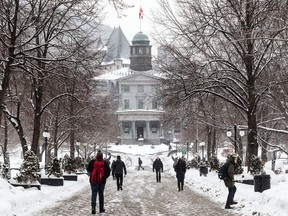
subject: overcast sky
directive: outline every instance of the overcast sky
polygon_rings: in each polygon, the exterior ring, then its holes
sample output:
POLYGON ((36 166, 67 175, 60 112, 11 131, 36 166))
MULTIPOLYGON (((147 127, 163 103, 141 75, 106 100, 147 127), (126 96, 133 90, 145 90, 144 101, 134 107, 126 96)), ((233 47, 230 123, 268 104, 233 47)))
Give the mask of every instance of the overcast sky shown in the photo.
MULTIPOLYGON (((115 9, 112 8, 112 6, 107 6, 108 13, 105 20, 104 19, 104 24, 110 25, 112 28, 115 27, 121 27, 129 42, 131 43, 132 40, 134 35, 140 31, 140 23, 139 14, 140 6, 142 7, 144 15, 143 19, 141 19, 141 31, 146 34, 149 38, 151 42, 150 44, 154 46, 150 33, 152 30, 151 12, 156 6, 156 0, 125 0, 125 2, 131 5, 134 5, 134 7, 129 9, 125 10, 126 17, 118 18, 115 9)), ((154 49, 157 47, 153 47, 154 49)))

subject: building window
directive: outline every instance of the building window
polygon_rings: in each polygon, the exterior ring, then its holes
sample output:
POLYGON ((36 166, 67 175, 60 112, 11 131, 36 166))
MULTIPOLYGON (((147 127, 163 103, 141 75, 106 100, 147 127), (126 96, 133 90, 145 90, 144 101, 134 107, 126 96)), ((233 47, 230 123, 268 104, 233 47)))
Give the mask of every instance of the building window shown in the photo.
POLYGON ((143 48, 141 46, 139 49, 139 54, 143 54, 143 48))
POLYGON ((157 133, 157 128, 153 127, 151 129, 152 133, 157 133))
POLYGON ((148 54, 150 54, 149 49, 150 48, 146 47, 146 54, 150 55, 148 54))
POLYGON ((130 104, 129 99, 124 99, 124 109, 129 109, 130 108, 130 104))
POLYGON ((125 127, 124 129, 124 133, 129 133, 129 127, 125 127))
POLYGON ((130 86, 128 85, 123 85, 123 92, 125 93, 129 93, 130 89, 130 86))
POLYGON ((138 92, 144 92, 144 86, 142 85, 138 85, 138 92))
POLYGON ((138 99, 138 109, 144 109, 144 104, 143 99, 138 99))
POLYGON ((156 99, 153 99, 152 104, 152 109, 157 109, 158 106, 157 101, 156 99))

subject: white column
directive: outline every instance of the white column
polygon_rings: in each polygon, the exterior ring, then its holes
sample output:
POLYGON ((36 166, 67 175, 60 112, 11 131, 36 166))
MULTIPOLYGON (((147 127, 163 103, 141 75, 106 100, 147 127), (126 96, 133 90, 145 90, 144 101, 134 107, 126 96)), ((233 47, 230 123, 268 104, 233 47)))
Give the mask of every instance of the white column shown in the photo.
POLYGON ((150 134, 151 136, 150 127, 150 121, 148 121, 146 122, 147 132, 147 137, 145 138, 150 138, 151 137, 150 134))

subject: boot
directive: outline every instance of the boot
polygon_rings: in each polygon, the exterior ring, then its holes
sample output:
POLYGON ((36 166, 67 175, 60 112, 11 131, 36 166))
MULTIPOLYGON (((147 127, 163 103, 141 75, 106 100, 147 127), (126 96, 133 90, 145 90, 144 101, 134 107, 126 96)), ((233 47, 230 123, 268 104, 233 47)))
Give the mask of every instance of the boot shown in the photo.
POLYGON ((92 208, 92 214, 96 214, 96 206, 93 205, 92 208))
POLYGON ((232 208, 228 202, 227 202, 225 206, 225 209, 232 209, 232 208))
POLYGON ((231 205, 238 204, 238 202, 234 201, 233 201, 229 204, 231 205))
POLYGON ((104 207, 103 209, 100 209, 100 213, 104 213, 105 211, 104 207))

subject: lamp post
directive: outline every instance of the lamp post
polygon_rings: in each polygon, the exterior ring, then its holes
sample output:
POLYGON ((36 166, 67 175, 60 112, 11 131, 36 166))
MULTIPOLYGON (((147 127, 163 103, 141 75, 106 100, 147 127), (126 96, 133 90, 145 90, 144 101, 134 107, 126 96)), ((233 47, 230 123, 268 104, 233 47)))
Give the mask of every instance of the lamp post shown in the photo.
POLYGON ((48 140, 50 137, 50 133, 48 131, 48 127, 45 127, 45 129, 43 133, 43 136, 45 140, 45 164, 44 166, 45 170, 47 169, 48 157, 48 153, 47 149, 48 145, 48 140))
POLYGON ((204 150, 205 142, 201 142, 200 144, 199 142, 199 146, 203 147, 202 148, 202 160, 204 157, 204 150))
MULTIPOLYGON (((236 124, 235 124, 233 128, 234 132, 234 143, 235 153, 239 152, 238 151, 237 142, 237 132, 238 128, 236 124)), ((229 138, 232 136, 232 131, 230 130, 228 130, 226 134, 229 138)), ((241 137, 245 135, 245 133, 242 129, 241 131, 240 129, 239 134, 241 137)))
POLYGON ((85 160, 86 162, 87 152, 87 143, 83 143, 84 149, 85 150, 84 155, 85 160))
POLYGON ((77 150, 78 158, 80 154, 79 150, 80 152, 80 142, 76 142, 77 150))

